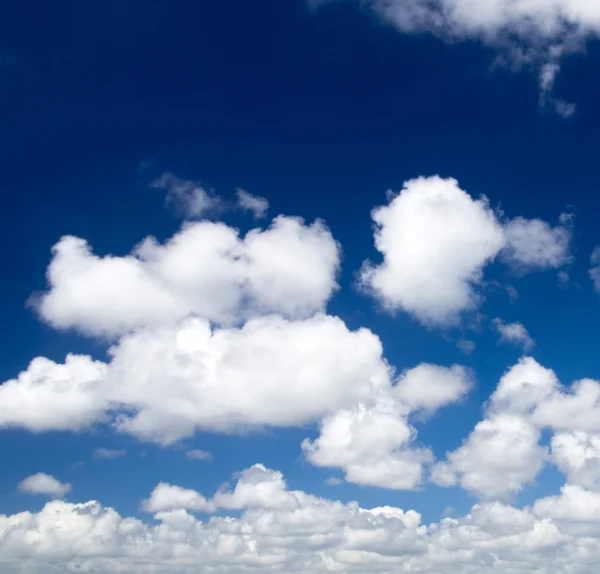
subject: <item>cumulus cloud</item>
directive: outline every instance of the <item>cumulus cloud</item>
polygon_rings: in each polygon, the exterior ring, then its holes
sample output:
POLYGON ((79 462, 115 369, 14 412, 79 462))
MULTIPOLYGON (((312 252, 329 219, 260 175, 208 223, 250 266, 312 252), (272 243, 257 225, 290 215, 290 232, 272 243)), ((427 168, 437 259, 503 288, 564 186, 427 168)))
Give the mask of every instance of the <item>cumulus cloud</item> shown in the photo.
POLYGON ((165 203, 172 207, 184 217, 189 219, 202 217, 215 212, 223 207, 223 203, 213 190, 207 188, 199 182, 188 180, 184 180, 168 172, 166 172, 150 184, 151 188, 166 190, 165 203))
POLYGON ((343 468, 347 482, 370 485, 400 490, 410 490, 420 485, 423 479, 423 464, 432 460, 432 455, 429 450, 416 448, 411 444, 416 433, 409 425, 398 407, 392 404, 380 404, 370 408, 360 406, 352 410, 340 411, 325 419, 321 426, 320 435, 315 441, 305 440, 301 445, 308 461, 317 466, 343 468))
POLYGON ((506 323, 501 318, 496 318, 493 323, 500 336, 501 341, 510 343, 521 347, 525 351, 531 350, 536 344, 529 334, 526 328, 520 322, 506 323))
POLYGON ((19 377, 0 386, 0 425, 24 427, 33 430, 82 430, 97 422, 112 422, 119 430, 165 445, 191 435, 198 429, 228 432, 264 426, 295 426, 313 422, 332 412, 367 400, 390 385, 390 368, 383 358, 381 341, 366 328, 351 332, 340 319, 319 314, 307 320, 290 321, 280 316, 259 317, 238 328, 217 328, 198 318, 187 319, 175 326, 139 330, 121 339, 109 352, 110 364, 97 363, 84 356, 69 356, 63 366, 38 357, 19 377))
POLYGON ((400 490, 408 490, 416 488, 423 482, 425 466, 434 460, 430 449, 419 446, 416 442, 416 430, 409 423, 408 418, 411 413, 432 414, 441 407, 461 400, 472 386, 472 374, 462 367, 456 366, 449 368, 426 364, 421 364, 401 375, 392 389, 380 393, 371 404, 361 404, 351 409, 341 410, 327 417, 322 421, 318 438, 313 441, 306 439, 301 446, 308 461, 317 466, 342 468, 348 482, 400 490))
POLYGON ((522 271, 560 267, 568 262, 570 232, 563 226, 551 227, 545 222, 520 218, 502 222, 485 197, 475 199, 459 187, 457 180, 432 176, 407 181, 402 191, 386 205, 376 208, 371 215, 375 224, 375 246, 384 258, 380 265, 365 261, 360 277, 362 286, 372 293, 387 310, 402 310, 413 315, 426 325, 449 326, 458 324, 462 312, 476 309, 482 300, 481 286, 485 267, 499 255, 522 271))
POLYGON ((254 195, 243 189, 238 189, 236 193, 236 205, 241 209, 251 212, 255 218, 264 218, 269 207, 269 203, 266 198, 254 195))
POLYGON ((34 432, 53 430, 82 430, 96 423, 108 420, 107 412, 110 407, 110 402, 103 391, 108 369, 106 365, 87 356, 68 355, 64 363, 59 364, 42 357, 35 358, 26 370, 19 374, 18 378, 4 382, 0 387, 0 427, 22 427, 34 432))
POLYGON ((70 492, 72 488, 71 484, 61 482, 52 476, 42 473, 38 473, 24 479, 18 486, 18 490, 25 493, 45 495, 58 498, 62 498, 66 493, 70 492))
POLYGON ((95 449, 93 454, 93 458, 98 459, 113 459, 122 457, 126 455, 126 451, 124 450, 110 449, 101 447, 96 449, 95 449))
POLYGON ((213 504, 200 494, 195 491, 166 483, 159 483, 151 494, 149 499, 142 501, 141 508, 146 511, 153 513, 180 509, 201 512, 214 512, 216 508, 213 504))
POLYGON ((590 534, 600 524, 598 495, 567 484, 559 496, 539 500, 530 508, 519 509, 499 502, 476 504, 468 514, 423 525, 420 513, 391 506, 364 508, 354 502, 344 503, 289 489, 282 474, 258 464, 242 472, 233 490, 219 491, 209 500, 198 492, 171 485, 159 484, 143 507, 153 513, 154 523, 124 517, 97 502, 74 504, 58 501, 49 502, 39 513, 24 512, 10 516, 0 515, 0 563, 7 574, 43 574, 52 563, 67 571, 147 573, 149 563, 154 574, 188 574, 201 568, 220 574, 233 571, 307 574, 315 572, 347 572, 351 574, 384 574, 392 571, 517 574, 548 571, 594 574, 600 554, 600 541, 590 534), (197 518, 193 513, 212 513, 219 511, 219 515, 197 518), (227 510, 237 513, 228 517, 227 510))
POLYGON ((518 216, 505 224, 506 247, 503 256, 505 260, 523 270, 532 269, 553 269, 558 268, 570 262, 570 255, 569 251, 571 236, 570 230, 564 226, 551 227, 547 222, 537 219, 529 220, 518 216))
POLYGON ((256 314, 275 312, 291 318, 305 318, 323 309, 337 286, 336 280, 340 259, 339 247, 326 226, 319 220, 308 226, 299 218, 279 216, 266 230, 254 229, 241 239, 238 231, 223 224, 204 221, 187 225, 163 245, 149 236, 127 256, 96 256, 85 240, 70 236, 63 237, 53 248, 53 257, 47 272, 49 290, 38 299, 37 308, 42 318, 57 329, 73 328, 90 335, 115 336, 139 327, 168 324, 194 314, 222 324, 233 324, 256 314))
POLYGON ((430 364, 422 363, 415 368, 405 371, 396 383, 393 393, 395 397, 412 411, 422 411, 430 415, 442 407, 460 401, 472 389, 474 376, 470 371, 458 365, 448 368, 430 364))
POLYGON ((213 456, 210 452, 199 449, 194 449, 186 452, 186 458, 190 460, 206 461, 209 462, 213 460, 213 456))
MULTIPOLYGON (((551 105, 562 117, 568 117, 574 113, 574 105, 554 96, 552 90, 563 57, 567 54, 582 50, 587 39, 600 35, 600 9, 596 2, 588 0, 493 0, 477 2, 470 0, 441 0, 433 2, 426 0, 354 0, 371 9, 378 15, 404 33, 420 33, 427 32, 451 41, 462 40, 478 40, 498 51, 498 62, 506 62, 512 67, 518 68, 526 66, 534 69, 539 74, 540 100, 543 105, 551 105)), ((311 4, 320 5, 332 0, 309 0, 311 4)))
POLYGON ((570 387, 563 387, 552 370, 543 367, 532 358, 527 357, 522 359, 502 377, 487 406, 485 417, 458 449, 448 453, 445 461, 436 463, 432 470, 432 480, 442 486, 458 485, 486 498, 504 499, 520 491, 525 485, 533 482, 544 464, 553 463, 564 473, 571 484, 595 490, 600 482, 600 382, 588 379, 574 382, 570 387), (551 432, 550 450, 540 442, 544 430, 551 432))
POLYGON ((556 465, 566 477, 569 484, 593 490, 600 491, 600 436, 578 431, 573 432, 561 432, 552 437, 551 444, 552 457, 556 465))

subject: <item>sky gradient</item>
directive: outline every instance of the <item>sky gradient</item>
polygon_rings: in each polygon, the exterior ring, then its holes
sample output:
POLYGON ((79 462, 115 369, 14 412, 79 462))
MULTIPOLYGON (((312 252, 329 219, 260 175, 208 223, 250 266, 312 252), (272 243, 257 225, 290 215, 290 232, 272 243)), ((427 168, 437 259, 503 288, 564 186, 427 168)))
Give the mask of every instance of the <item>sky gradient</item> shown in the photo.
POLYGON ((592 71, 600 65, 600 8, 591 0, 439 0, 391 0, 69 1, 9 0, 0 6, 0 161, 3 194, 0 212, 0 455, 0 570, 9 574, 88 572, 95 574, 405 573, 592 574, 600 557, 600 368, 595 335, 600 318, 600 245, 597 167, 600 83, 592 71))

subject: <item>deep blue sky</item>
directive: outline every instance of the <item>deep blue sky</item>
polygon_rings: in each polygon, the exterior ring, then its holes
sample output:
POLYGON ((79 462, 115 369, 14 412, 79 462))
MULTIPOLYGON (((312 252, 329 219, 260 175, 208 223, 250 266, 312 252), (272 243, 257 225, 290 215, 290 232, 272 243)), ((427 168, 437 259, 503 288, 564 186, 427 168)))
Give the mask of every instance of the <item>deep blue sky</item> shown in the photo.
MULTIPOLYGON (((475 42, 452 45, 431 37, 403 35, 350 5, 333 5, 313 14, 302 0, 154 1, 128 0, 53 1, 4 0, 0 10, 0 162, 1 183, 0 256, 1 380, 11 379, 38 354, 62 361, 66 352, 89 352, 102 357, 103 347, 69 334, 57 333, 40 323, 26 303, 31 294, 44 288, 51 246, 65 233, 85 237, 99 254, 124 254, 144 236, 169 237, 181 222, 163 206, 163 196, 147 184, 163 170, 207 182, 225 197, 239 186, 270 200, 271 212, 323 218, 344 248, 342 288, 330 307, 353 327, 366 324, 382 338, 388 358, 401 370, 424 360, 448 364, 459 361, 477 370, 478 387, 464 409, 443 411, 419 436, 425 444, 443 428, 448 429, 435 449, 455 448, 480 417, 481 406, 503 371, 519 357, 516 348, 498 347, 494 333, 482 333, 475 354, 466 358, 438 332, 431 333, 406 316, 391 317, 377 311, 373 303, 353 290, 354 275, 365 258, 374 257, 370 210, 385 202, 386 189, 399 190, 405 180, 421 175, 453 176, 473 195, 484 194, 510 216, 539 217, 554 222, 565 209, 575 213, 573 280, 581 288, 558 289, 555 273, 511 279, 522 297, 514 305, 500 292, 487 296, 495 314, 525 323, 537 342, 536 359, 554 369, 567 382, 583 376, 600 377, 596 354, 600 306, 587 275, 589 255, 600 239, 597 153, 600 143, 600 81, 593 72, 600 66, 599 45, 564 61, 555 91, 577 105, 577 115, 566 120, 538 107, 538 86, 532 73, 490 68, 495 54, 475 42)), ((42 467, 78 484, 77 499, 99 498, 125 513, 135 513, 138 499, 161 479, 210 491, 232 473, 259 460, 287 472, 292 486, 323 493, 322 480, 331 473, 300 462, 298 444, 307 433, 302 429, 255 440, 202 436, 199 445, 215 452, 215 464, 191 466, 178 451, 161 451, 106 432, 91 436, 56 434, 37 436, 15 431, 0 431, 0 512, 14 512, 32 503, 14 495, 15 483, 42 467), (87 458, 96 445, 130 449, 129 457, 70 470, 70 464, 87 458), (112 477, 114 468, 127 473, 126 482, 112 477)), ((409 495, 346 486, 336 492, 342 498, 403 505, 409 495)), ((431 492, 410 495, 432 520, 448 504, 433 486, 431 492)), ((458 508, 466 494, 455 493, 458 508)), ((245 228, 249 220, 231 221, 245 228)))

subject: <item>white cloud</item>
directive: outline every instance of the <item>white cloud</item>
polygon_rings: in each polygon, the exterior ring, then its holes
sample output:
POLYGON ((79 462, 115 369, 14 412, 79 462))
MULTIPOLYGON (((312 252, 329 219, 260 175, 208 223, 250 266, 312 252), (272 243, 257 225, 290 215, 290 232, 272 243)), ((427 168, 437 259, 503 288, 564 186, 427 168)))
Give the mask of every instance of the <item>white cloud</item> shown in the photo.
POLYGON ((325 419, 321 425, 320 436, 312 442, 307 439, 302 443, 302 448, 308 461, 317 466, 343 468, 346 481, 360 484, 371 485, 400 490, 408 490, 416 488, 423 480, 423 464, 432 460, 432 455, 429 450, 416 448, 413 443, 415 432, 406 421, 404 413, 393 403, 382 402, 372 407, 360 406, 354 409, 340 411, 325 419))
POLYGON ((52 476, 42 473, 38 473, 28 477, 21 482, 18 487, 18 490, 25 493, 46 495, 54 497, 61 498, 67 493, 71 491, 72 487, 70 484, 61 482, 52 476))
POLYGON ((110 449, 101 447, 94 450, 93 457, 96 459, 113 459, 122 457, 126 455, 126 451, 122 450, 110 449))
POLYGON ((121 431, 164 444, 192 435, 198 428, 227 432, 269 425, 287 427, 314 422, 332 412, 365 401, 390 386, 390 370, 382 355, 381 341, 367 329, 350 331, 340 319, 322 314, 300 321, 289 321, 277 315, 253 319, 240 328, 219 329, 200 319, 187 319, 177 326, 140 330, 123 338, 110 350, 111 364, 94 363, 87 357, 68 357, 65 365, 57 365, 45 359, 35 359, 27 371, 0 387, 0 425, 19 426, 34 430, 80 430, 96 422, 113 421, 121 431))
POLYGON ((210 189, 208 189, 200 183, 195 181, 181 179, 171 173, 166 172, 150 184, 150 187, 167 191, 165 201, 180 213, 184 218, 198 218, 214 212, 222 208, 222 200, 210 189))
POLYGON ((154 513, 154 524, 123 516, 95 501, 76 505, 60 501, 49 502, 39 513, 24 512, 10 516, 0 515, 0 563, 5 574, 43 574, 56 566, 65 571, 149 573, 148 565, 154 574, 188 574, 201 568, 216 574, 269 572, 303 574, 318 572, 344 572, 350 574, 384 574, 390 572, 410 572, 462 574, 527 574, 531 572, 594 574, 600 555, 600 541, 591 532, 600 525, 599 496, 567 484, 559 496, 538 500, 531 508, 520 509, 496 502, 476 504, 468 514, 423 525, 419 512, 387 506, 367 509, 354 502, 343 503, 288 489, 282 474, 258 464, 242 472, 233 490, 219 492, 210 500, 198 492, 171 485, 158 485, 144 507, 154 513), (189 512, 217 512, 221 515, 199 519, 189 512), (236 511, 234 516, 225 515, 228 509, 236 511))
POLYGON ((524 485, 533 482, 541 468, 546 456, 546 450, 538 445, 541 435, 539 430, 519 416, 504 414, 490 416, 477 424, 474 430, 461 447, 447 455, 447 462, 439 463, 432 469, 432 480, 441 486, 453 486, 457 484, 469 491, 490 499, 504 499, 520 491, 524 485))
POLYGON ((572 485, 592 489, 600 489, 600 382, 588 379, 575 382, 568 388, 561 386, 554 372, 541 366, 531 358, 523 358, 502 377, 487 406, 486 415, 459 449, 447 454, 446 461, 438 463, 433 467, 432 480, 443 486, 459 485, 487 498, 505 498, 520 491, 525 485, 533 483, 543 464, 554 463, 572 485), (543 430, 552 431, 551 454, 540 442, 543 430))
POLYGON ((519 346, 521 346, 524 351, 529 351, 535 346, 535 342, 530 336, 526 328, 520 322, 506 323, 501 318, 496 318, 493 322, 495 327, 500 335, 500 340, 506 342, 519 346))
POLYGON ((424 466, 434 460, 430 450, 416 445, 416 431, 408 422, 409 413, 420 412, 429 416, 441 407, 461 400, 470 389, 472 384, 470 371, 458 366, 447 368, 426 364, 422 364, 401 375, 393 388, 376 396, 371 404, 360 404, 352 409, 341 410, 325 418, 321 424, 319 437, 314 442, 307 439, 301 444, 307 460, 317 466, 342 468, 348 482, 400 490, 414 489, 423 482, 424 466))
POLYGON ((277 312, 292 318, 305 318, 322 309, 338 286, 335 279, 339 266, 339 247, 324 224, 318 221, 306 226, 301 219, 279 216, 267 230, 254 229, 241 239, 236 230, 223 224, 204 221, 187 225, 163 245, 150 236, 125 257, 94 255, 85 240, 69 236, 64 237, 53 247, 53 257, 47 272, 49 290, 41 296, 37 304, 40 316, 57 329, 75 328, 86 334, 115 336, 139 327, 166 324, 193 314, 224 324, 235 323, 257 313, 277 312))
POLYGON ((149 499, 142 501, 141 508, 148 512, 154 513, 180 509, 201 512, 215 512, 215 505, 195 491, 166 483, 159 483, 151 494, 149 499))
POLYGON ((534 268, 543 269, 556 269, 570 262, 570 253, 569 253, 571 234, 568 228, 560 225, 552 227, 546 222, 538 219, 528 220, 520 216, 506 223, 504 228, 507 244, 503 256, 505 260, 523 270, 534 268))
POLYGON ((344 480, 338 477, 328 477, 325 481, 325 485, 330 486, 338 486, 344 483, 344 480))
POLYGON ((205 461, 209 462, 213 460, 213 456, 210 452, 199 449, 194 449, 186 452, 186 458, 190 460, 194 460, 205 461))
POLYGON ((551 441, 552 456, 556 465, 566 477, 569 484, 581 486, 588 489, 600 491, 600 436, 578 431, 580 432, 561 432, 554 435, 551 441))
POLYGON ((362 282, 369 287, 386 307, 392 309, 405 309, 427 324, 451 324, 457 322, 460 312, 477 307, 479 297, 475 289, 482 279, 483 267, 497 254, 504 244, 502 229, 485 198, 474 200, 460 188, 455 180, 435 176, 408 181, 400 194, 387 205, 374 210, 372 216, 376 225, 375 242, 377 250, 383 254, 383 263, 377 266, 366 264, 362 272, 362 282))
POLYGON ((537 500, 534 505, 533 510, 540 517, 577 522, 597 522, 600 515, 600 497, 599 493, 587 491, 581 487, 576 485, 566 484, 561 489, 561 494, 557 496, 552 496, 537 500))
POLYGON ((542 401, 551 395, 557 387, 558 382, 553 372, 542 367, 531 358, 525 358, 506 373, 502 378, 488 405, 486 416, 457 450, 447 454, 446 462, 437 463, 432 470, 432 480, 442 486, 459 485, 486 498, 505 499, 522 490, 525 485, 533 482, 547 457, 547 450, 540 446, 541 430, 527 415, 542 401))
POLYGON ((471 389, 473 385, 473 374, 462 366, 456 365, 450 368, 423 363, 412 369, 405 371, 398 380, 394 388, 393 394, 398 400, 412 411, 423 411, 427 414, 431 414, 446 405, 460 401, 471 389))
POLYGON ((385 206, 375 209, 372 214, 375 225, 375 246, 384 258, 378 266, 366 261, 361 272, 361 284, 373 294, 389 311, 402 310, 413 315, 426 325, 445 326, 457 324, 462 312, 476 309, 482 300, 481 286, 485 267, 502 253, 505 260, 523 271, 558 267, 568 262, 570 232, 564 227, 559 226, 552 228, 544 221, 519 218, 502 223, 485 198, 474 199, 459 187, 456 180, 435 176, 407 181, 402 191, 385 206))
POLYGON ((82 430, 96 423, 107 420, 107 412, 110 407, 110 402, 103 392, 107 371, 107 366, 86 356, 68 355, 64 364, 58 364, 45 358, 39 357, 33 360, 26 371, 20 373, 17 379, 10 380, 0 385, 0 427, 22 427, 35 432, 54 430, 82 430))
MULTIPOLYGON (((542 105, 551 105, 562 117, 568 117, 574 113, 574 105, 552 95, 552 89, 558 72, 561 59, 567 54, 582 50, 587 38, 600 35, 600 6, 593 0, 441 0, 434 2, 426 0, 357 0, 360 4, 368 7, 403 33, 417 33, 428 32, 451 41, 476 39, 499 51, 498 63, 504 61, 517 68, 527 66, 534 68, 539 75, 540 98, 542 105)), ((313 4, 324 4, 332 0, 308 0, 313 4)))
POLYGON ((270 204, 267 199, 263 197, 254 195, 242 189, 238 189, 236 192, 236 203, 239 208, 251 212, 255 218, 261 218, 265 216, 270 204))

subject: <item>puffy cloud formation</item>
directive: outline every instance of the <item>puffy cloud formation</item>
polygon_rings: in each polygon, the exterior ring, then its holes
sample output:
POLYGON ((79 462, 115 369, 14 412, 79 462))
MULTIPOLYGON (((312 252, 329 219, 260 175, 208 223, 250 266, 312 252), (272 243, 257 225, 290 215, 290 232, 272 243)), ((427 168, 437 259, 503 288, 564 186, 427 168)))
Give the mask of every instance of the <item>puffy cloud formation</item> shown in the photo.
POLYGON ((42 358, 35 359, 19 377, 0 386, 0 426, 17 426, 35 430, 82 430, 95 423, 111 421, 121 430, 145 439, 167 444, 191 435, 199 428, 221 431, 229 431, 266 425, 295 426, 312 422, 334 411, 369 399, 390 385, 390 369, 382 356, 381 341, 367 329, 350 331, 340 319, 320 314, 305 320, 291 321, 278 316, 253 318, 240 328, 216 328, 200 318, 190 318, 175 326, 139 330, 122 338, 109 352, 112 358, 109 364, 95 362, 85 356, 69 356, 63 366, 42 358))
POLYGON ((524 351, 530 351, 535 345, 535 343, 524 326, 520 322, 506 323, 501 318, 496 318, 493 323, 495 327, 500 335, 500 340, 506 342, 514 344, 522 347, 524 351))
MULTIPOLYGON (((567 117, 574 113, 574 105, 552 96, 551 91, 560 67, 560 60, 565 54, 582 49, 587 38, 600 35, 600 6, 593 0, 488 0, 482 1, 460 0, 353 0, 371 9, 383 19, 405 33, 417 33, 428 32, 449 40, 462 40, 477 39, 489 46, 499 49, 504 59, 508 59, 511 65, 519 67, 524 65, 533 66, 538 73, 542 104, 551 104, 559 115, 567 117)), ((308 0, 310 4, 317 5, 328 3, 333 0, 308 0)))
POLYGON ((53 497, 62 498, 66 493, 70 492, 72 488, 71 484, 61 482, 52 476, 42 473, 38 473, 24 479, 19 485, 18 490, 25 493, 47 495, 53 497))
POLYGON ((289 489, 280 472, 257 465, 243 471, 232 491, 219 491, 209 500, 197 492, 170 485, 159 484, 143 507, 154 514, 155 524, 120 516, 116 511, 93 501, 81 504, 51 501, 38 513, 25 512, 9 516, 0 515, 0 563, 7 574, 40 574, 52 571, 54 564, 64 571, 83 571, 101 574, 113 572, 168 574, 259 572, 297 573, 332 572, 383 574, 393 572, 527 574, 531 572, 593 574, 600 558, 600 542, 598 536, 600 499, 597 494, 567 484, 559 496, 539 500, 530 508, 519 509, 496 502, 476 504, 468 515, 423 525, 419 512, 386 506, 367 509, 354 502, 345 504, 289 489), (219 514, 200 521, 193 513, 212 513, 221 510, 219 514), (227 510, 242 511, 238 516, 227 516, 227 510))
POLYGON ((39 356, 31 362, 27 370, 19 374, 18 378, 4 382, 0 387, 0 427, 22 427, 34 432, 53 430, 80 430, 98 422, 106 421, 110 402, 106 397, 104 391, 108 366, 87 356, 68 355, 63 365, 39 356))
POLYGON ((569 251, 571 232, 567 227, 561 226, 552 227, 546 222, 538 219, 528 220, 522 217, 518 217, 509 221, 504 227, 507 244, 503 255, 506 260, 525 270, 532 268, 545 269, 558 268, 568 263, 570 259, 569 251))
POLYGON ((553 371, 543 367, 531 358, 524 358, 503 376, 487 407, 486 415, 460 447, 447 455, 446 461, 437 463, 432 470, 432 480, 442 486, 459 485, 486 498, 504 499, 520 491, 525 485, 533 482, 544 464, 552 462, 565 474, 569 483, 595 490, 600 483, 600 382, 591 380, 576 381, 570 388, 562 387, 553 371), (551 440, 551 453, 541 442, 542 430, 548 430, 554 433, 551 440))
POLYGON ((234 324, 256 314, 280 313, 290 318, 304 318, 322 310, 337 287, 336 278, 340 257, 338 244, 321 221, 306 226, 301 219, 279 216, 267 230, 254 229, 241 239, 238 231, 223 224, 205 221, 184 225, 181 231, 162 245, 150 236, 141 242, 128 256, 95 256, 85 240, 70 236, 63 237, 53 248, 53 257, 47 272, 49 290, 38 300, 38 309, 42 318, 56 328, 74 328, 86 334, 110 336, 120 335, 138 327, 164 325, 194 314, 222 324, 234 324))
POLYGON ((557 268, 569 261, 570 233, 566 227, 558 226, 553 228, 543 221, 519 218, 503 223, 491 208, 485 196, 475 200, 460 188, 456 180, 432 176, 407 181, 402 191, 386 205, 376 208, 372 214, 375 225, 375 246, 384 258, 378 266, 366 261, 361 272, 361 283, 389 310, 405 310, 427 325, 452 325, 457 323, 462 312, 475 309, 481 301, 480 287, 485 266, 501 254, 505 260, 523 270, 557 268))
POLYGON ((424 476, 424 465, 433 461, 433 456, 429 449, 416 445, 416 431, 408 422, 409 414, 416 412, 431 414, 442 407, 462 399, 471 387, 471 374, 462 367, 445 368, 427 364, 422 364, 401 375, 395 385, 388 392, 377 395, 371 405, 360 404, 352 409, 341 410, 327 417, 322 422, 319 436, 314 442, 307 439, 301 444, 307 460, 317 466, 342 468, 348 482, 400 490, 414 489, 422 483, 424 476))

